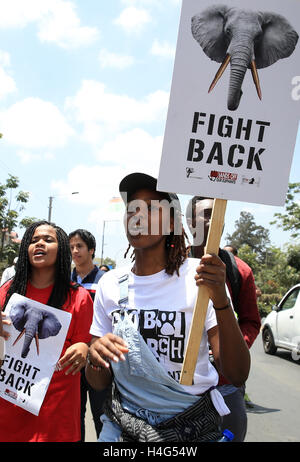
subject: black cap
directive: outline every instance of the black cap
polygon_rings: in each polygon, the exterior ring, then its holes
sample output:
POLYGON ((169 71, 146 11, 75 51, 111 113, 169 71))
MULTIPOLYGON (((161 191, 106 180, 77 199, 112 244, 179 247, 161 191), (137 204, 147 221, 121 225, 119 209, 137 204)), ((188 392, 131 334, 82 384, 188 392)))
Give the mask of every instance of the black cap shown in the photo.
POLYGON ((123 178, 120 183, 119 188, 120 194, 125 204, 137 190, 142 189, 148 189, 159 193, 170 202, 174 201, 174 207, 181 212, 179 199, 177 194, 173 193, 157 191, 157 179, 149 175, 142 173, 132 173, 123 178))

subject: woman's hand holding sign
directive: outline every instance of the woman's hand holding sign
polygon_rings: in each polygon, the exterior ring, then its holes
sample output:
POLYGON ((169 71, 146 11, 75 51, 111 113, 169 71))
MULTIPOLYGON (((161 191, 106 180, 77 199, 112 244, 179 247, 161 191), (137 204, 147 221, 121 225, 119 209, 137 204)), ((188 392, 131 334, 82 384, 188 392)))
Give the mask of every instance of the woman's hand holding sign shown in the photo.
POLYGON ((226 279, 226 266, 218 256, 213 254, 205 254, 202 258, 198 267, 197 268, 195 278, 197 286, 205 285, 207 289, 209 294, 209 298, 212 300, 215 307, 227 305, 228 300, 225 287, 226 279))

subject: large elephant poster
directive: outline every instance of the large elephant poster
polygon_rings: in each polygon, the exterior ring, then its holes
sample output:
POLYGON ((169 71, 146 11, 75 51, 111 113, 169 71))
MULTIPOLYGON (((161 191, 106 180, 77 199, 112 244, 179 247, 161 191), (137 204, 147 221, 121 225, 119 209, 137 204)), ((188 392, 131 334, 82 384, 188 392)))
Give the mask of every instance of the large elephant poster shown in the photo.
POLYGON ((71 320, 71 314, 66 312, 32 300, 18 294, 13 294, 8 302, 5 312, 7 316, 11 321, 11 325, 4 328, 9 332, 9 338, 5 343, 5 351, 4 362, 0 370, 0 396, 5 399, 21 407, 35 415, 38 415, 61 353, 71 320))
POLYGON ((225 199, 276 205, 284 205, 300 116, 300 22, 300 0, 228 0, 216 2, 209 0, 183 0, 173 77, 158 184, 160 190, 225 199))

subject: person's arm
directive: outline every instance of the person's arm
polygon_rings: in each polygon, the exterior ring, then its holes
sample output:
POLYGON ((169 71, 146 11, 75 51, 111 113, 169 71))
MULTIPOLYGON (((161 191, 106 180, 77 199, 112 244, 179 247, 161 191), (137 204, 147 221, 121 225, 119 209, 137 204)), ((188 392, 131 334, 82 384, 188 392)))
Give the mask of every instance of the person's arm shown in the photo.
POLYGON ((59 360, 57 366, 59 370, 65 370, 66 375, 70 374, 74 375, 80 371, 85 365, 89 347, 88 347, 91 337, 89 331, 93 315, 93 302, 91 297, 87 290, 81 287, 79 287, 72 292, 72 305, 73 303, 72 316, 73 326, 71 330, 71 345, 67 347, 63 354, 59 360))
POLYGON ((250 356, 249 351, 239 327, 229 300, 227 296, 225 285, 226 277, 226 266, 217 255, 207 255, 202 257, 195 279, 198 286, 203 285, 207 288, 209 295, 215 309, 217 321, 217 325, 208 331, 208 338, 218 370, 235 386, 241 386, 246 380, 248 376, 250 368, 250 356))
POLYGON ((60 359, 58 363, 58 369, 61 370, 66 369, 65 374, 68 375, 72 373, 73 376, 78 372, 84 367, 86 363, 86 359, 88 352, 89 348, 87 344, 83 342, 79 342, 72 345, 66 350, 64 354, 60 359))
POLYGON ((236 258, 238 264, 238 268, 242 277, 242 282, 239 293, 238 300, 238 304, 239 308, 238 313, 238 322, 245 340, 249 348, 250 348, 258 335, 260 331, 261 323, 257 302, 256 289, 254 278, 251 268, 242 261, 236 258))
POLYGON ((125 360, 123 353, 129 352, 127 346, 123 339, 111 333, 108 333, 101 338, 93 336, 90 347, 85 372, 87 380, 94 390, 103 390, 112 383, 112 375, 109 360, 116 362, 125 360))

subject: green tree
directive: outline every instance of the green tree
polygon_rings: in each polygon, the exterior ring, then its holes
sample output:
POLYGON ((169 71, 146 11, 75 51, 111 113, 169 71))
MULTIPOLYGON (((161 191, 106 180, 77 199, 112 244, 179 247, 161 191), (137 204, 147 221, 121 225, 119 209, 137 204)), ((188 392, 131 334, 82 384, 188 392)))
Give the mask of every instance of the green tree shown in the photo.
MULTIPOLYGON (((263 317, 270 312, 272 305, 278 303, 285 293, 294 285, 300 282, 300 274, 298 270, 290 264, 290 256, 295 249, 291 246, 287 246, 282 250, 274 246, 271 246, 266 249, 266 257, 264 263, 259 263, 258 261, 252 266, 250 265, 253 270, 256 285, 261 289, 262 295, 258 300, 258 303, 260 314, 263 317)), ((243 260, 243 255, 238 254, 243 260)))
POLYGON ((227 234, 225 238, 228 244, 232 245, 239 250, 243 245, 247 245, 250 250, 256 255, 259 261, 264 261, 265 257, 266 248, 270 243, 269 230, 255 223, 253 215, 250 213, 245 211, 241 211, 239 220, 235 220, 235 231, 231 235, 227 234))
POLYGON ((251 247, 247 244, 243 244, 238 250, 238 257, 240 258, 248 264, 251 268, 254 274, 258 272, 261 265, 260 264, 256 253, 252 251, 251 247))
POLYGON ((108 266, 112 266, 110 267, 115 268, 116 264, 116 262, 112 259, 110 257, 106 257, 105 259, 104 257, 103 264, 104 264, 108 266))
POLYGON ((295 200, 295 196, 300 195, 300 182, 296 183, 290 183, 289 185, 285 203, 285 213, 275 213, 274 216, 277 219, 273 221, 269 224, 274 224, 281 228, 285 231, 292 231, 291 237, 296 238, 300 237, 300 203, 295 200))
POLYGON ((21 191, 17 191, 19 184, 19 179, 13 175, 9 175, 9 176, 5 183, 1 184, 0 182, 0 226, 1 234, 0 257, 1 261, 4 257, 4 247, 5 237, 6 233, 10 233, 18 224, 18 218, 20 213, 24 210, 25 206, 24 204, 28 202, 29 196, 28 192, 21 191))
POLYGON ((37 221, 39 221, 40 220, 34 217, 24 217, 19 223, 20 228, 24 228, 26 229, 32 224, 37 221))

